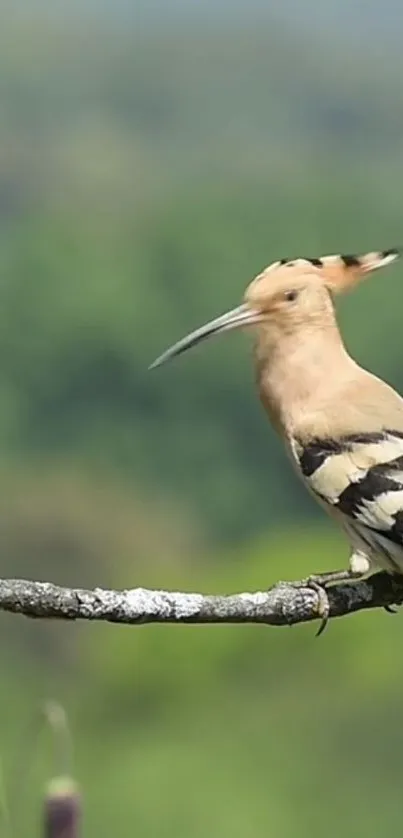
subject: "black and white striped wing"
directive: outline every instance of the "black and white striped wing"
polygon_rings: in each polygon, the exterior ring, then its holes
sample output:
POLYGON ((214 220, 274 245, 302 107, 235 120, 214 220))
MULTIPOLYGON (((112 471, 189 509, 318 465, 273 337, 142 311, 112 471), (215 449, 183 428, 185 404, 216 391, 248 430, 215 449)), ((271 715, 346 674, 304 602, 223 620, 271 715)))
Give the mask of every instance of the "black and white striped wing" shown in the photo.
POLYGON ((403 545, 403 433, 391 430, 380 432, 344 437, 337 440, 314 440, 304 444, 295 440, 293 448, 302 474, 310 489, 322 501, 336 509, 353 521, 380 534, 396 544, 403 545))

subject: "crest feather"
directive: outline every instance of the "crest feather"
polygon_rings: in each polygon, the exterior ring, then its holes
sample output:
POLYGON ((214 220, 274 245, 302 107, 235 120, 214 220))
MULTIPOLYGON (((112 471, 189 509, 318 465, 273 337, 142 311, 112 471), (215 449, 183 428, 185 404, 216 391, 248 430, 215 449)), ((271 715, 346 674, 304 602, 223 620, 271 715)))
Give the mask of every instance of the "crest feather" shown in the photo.
POLYGON ((396 248, 392 248, 387 250, 370 252, 361 255, 343 254, 330 255, 319 258, 300 258, 292 260, 284 259, 275 262, 267 267, 262 276, 283 267, 291 269, 311 272, 313 268, 323 279, 325 285, 331 292, 337 294, 348 290, 360 282, 368 273, 386 266, 398 259, 402 252, 396 248))
POLYGON ((309 260, 318 267, 323 276, 324 281, 329 290, 335 293, 340 293, 348 290, 360 282, 368 273, 386 266, 395 261, 400 255, 400 250, 393 248, 388 250, 369 252, 362 255, 351 255, 341 254, 323 257, 319 260, 309 260), (320 266, 316 263, 320 262, 320 266))

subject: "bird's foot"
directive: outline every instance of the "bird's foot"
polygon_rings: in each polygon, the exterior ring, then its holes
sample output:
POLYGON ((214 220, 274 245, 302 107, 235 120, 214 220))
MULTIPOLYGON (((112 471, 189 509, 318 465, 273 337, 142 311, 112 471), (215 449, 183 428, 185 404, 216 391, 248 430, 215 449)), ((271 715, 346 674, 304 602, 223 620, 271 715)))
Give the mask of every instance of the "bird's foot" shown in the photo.
POLYGON ((317 581, 317 577, 311 575, 306 581, 307 586, 316 592, 317 596, 317 609, 318 615, 321 621, 315 636, 318 637, 323 633, 329 622, 330 610, 330 605, 328 595, 326 589, 326 583, 321 583, 317 581))
POLYGON ((349 569, 343 570, 311 575, 301 583, 299 583, 300 587, 308 587, 314 590, 317 594, 317 609, 318 615, 321 620, 320 626, 315 636, 318 637, 323 633, 329 621, 330 615, 330 605, 327 592, 327 588, 335 584, 342 582, 351 582, 361 577, 362 573, 356 573, 349 569))

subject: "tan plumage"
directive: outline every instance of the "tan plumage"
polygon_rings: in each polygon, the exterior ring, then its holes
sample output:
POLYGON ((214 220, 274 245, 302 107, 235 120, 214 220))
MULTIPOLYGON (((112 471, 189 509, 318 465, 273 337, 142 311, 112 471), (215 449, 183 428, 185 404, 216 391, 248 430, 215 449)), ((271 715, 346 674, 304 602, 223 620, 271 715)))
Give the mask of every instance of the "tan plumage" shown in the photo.
POLYGON ((272 423, 283 439, 296 468, 310 491, 327 511, 345 530, 351 547, 350 568, 318 578, 321 583, 357 577, 381 567, 391 572, 403 573, 403 399, 387 384, 358 365, 346 350, 336 321, 333 296, 351 289, 371 272, 394 261, 399 255, 397 249, 358 256, 329 256, 318 259, 283 260, 270 265, 249 284, 242 305, 203 327, 176 344, 155 362, 156 366, 214 334, 236 328, 253 327, 256 333, 255 362, 259 395, 272 423))

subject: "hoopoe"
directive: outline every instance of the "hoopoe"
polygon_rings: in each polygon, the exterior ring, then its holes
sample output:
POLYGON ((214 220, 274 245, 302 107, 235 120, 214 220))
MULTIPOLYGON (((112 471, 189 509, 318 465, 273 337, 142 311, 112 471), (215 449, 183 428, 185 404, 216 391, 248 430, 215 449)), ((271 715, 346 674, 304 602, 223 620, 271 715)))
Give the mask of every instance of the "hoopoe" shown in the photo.
POLYGON ((318 591, 318 610, 323 619, 318 634, 327 624, 329 604, 325 589, 332 583, 360 579, 382 569, 392 574, 403 574, 403 398, 386 383, 358 365, 348 353, 338 328, 333 301, 334 295, 349 290, 368 274, 393 262, 400 255, 396 249, 356 256, 337 255, 311 259, 281 260, 270 265, 248 285, 241 305, 193 332, 167 350, 151 366, 156 367, 209 337, 233 329, 251 327, 255 330, 255 367, 260 398, 276 431, 280 434, 297 471, 314 497, 344 530, 350 545, 349 569, 309 576, 309 583, 318 591))

